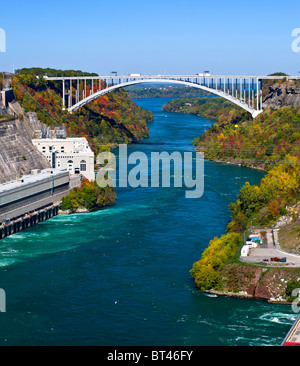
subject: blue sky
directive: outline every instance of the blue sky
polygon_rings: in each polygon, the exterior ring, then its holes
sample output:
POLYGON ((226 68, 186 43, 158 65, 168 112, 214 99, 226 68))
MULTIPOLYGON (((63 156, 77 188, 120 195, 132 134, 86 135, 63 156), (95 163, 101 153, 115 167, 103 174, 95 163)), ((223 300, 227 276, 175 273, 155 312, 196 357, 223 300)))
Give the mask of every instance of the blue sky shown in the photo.
POLYGON ((277 71, 283 71, 290 74, 297 74, 300 69, 300 53, 292 52, 291 45, 293 39, 291 35, 293 28, 300 28, 300 1, 288 0, 284 1, 272 0, 233 1, 155 0, 150 1, 92 0, 54 0, 48 1, 22 0, 0 2, 1 13, 0 26, 6 33, 6 53, 0 53, 0 71, 12 71, 13 65, 17 68, 38 66, 65 69, 77 69, 104 75, 116 70, 120 74, 136 73, 149 74, 194 74, 208 69, 215 74, 266 74, 277 71))

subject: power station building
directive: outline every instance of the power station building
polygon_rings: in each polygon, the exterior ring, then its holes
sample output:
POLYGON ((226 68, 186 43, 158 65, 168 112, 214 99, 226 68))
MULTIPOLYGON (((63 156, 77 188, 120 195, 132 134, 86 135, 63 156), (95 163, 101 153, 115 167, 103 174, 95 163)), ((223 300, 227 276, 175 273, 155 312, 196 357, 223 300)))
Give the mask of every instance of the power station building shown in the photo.
POLYGON ((0 187, 0 223, 8 218, 13 219, 11 218, 19 217, 27 213, 53 204, 60 201, 70 190, 70 179, 69 172, 65 170, 49 169, 41 170, 33 170, 30 175, 26 175, 16 180, 1 184, 0 187))
POLYGON ((18 179, 0 184, 0 239, 4 238, 12 234, 26 229, 42 221, 44 221, 58 214, 60 202, 65 195, 74 187, 80 187, 80 176, 73 176, 72 178, 67 170, 61 170, 48 168, 43 170, 35 169, 29 175, 25 175, 18 179))
POLYGON ((91 181, 95 180, 94 161, 94 154, 90 147, 86 138, 42 138, 40 139, 33 139, 32 142, 43 155, 47 158, 50 163, 52 168, 61 169, 66 169, 71 174, 81 175, 91 181))

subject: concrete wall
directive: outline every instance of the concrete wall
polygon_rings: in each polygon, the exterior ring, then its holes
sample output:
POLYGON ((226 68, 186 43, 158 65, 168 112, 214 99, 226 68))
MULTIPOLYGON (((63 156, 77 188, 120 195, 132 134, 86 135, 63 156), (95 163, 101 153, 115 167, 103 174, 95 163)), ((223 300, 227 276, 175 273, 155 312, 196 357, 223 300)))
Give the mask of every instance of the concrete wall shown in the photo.
POLYGON ((14 220, 0 224, 0 240, 15 233, 25 230, 41 222, 49 219, 58 214, 59 210, 59 204, 53 204, 55 205, 50 205, 34 212, 30 214, 27 214, 14 220))
POLYGON ((11 102, 15 99, 14 98, 13 90, 11 89, 3 91, 0 92, 0 93, 2 104, 7 107, 9 105, 7 104, 11 102))
POLYGON ((81 176, 79 175, 70 175, 70 181, 69 186, 70 184, 70 190, 74 188, 82 186, 81 185, 81 176))
POLYGON ((14 120, 15 121, 1 122, 0 125, 0 184, 8 181, 17 179, 25 174, 30 174, 32 169, 41 169, 50 168, 50 165, 48 161, 32 144, 30 135, 24 127, 22 121, 14 120))
POLYGON ((35 202, 21 206, 10 211, 0 213, 0 225, 7 219, 13 220, 12 219, 21 217, 28 214, 29 212, 33 212, 52 205, 53 204, 59 204, 63 197, 66 196, 69 191, 69 189, 68 189, 63 192, 61 192, 52 196, 46 197, 48 198, 41 199, 35 202))

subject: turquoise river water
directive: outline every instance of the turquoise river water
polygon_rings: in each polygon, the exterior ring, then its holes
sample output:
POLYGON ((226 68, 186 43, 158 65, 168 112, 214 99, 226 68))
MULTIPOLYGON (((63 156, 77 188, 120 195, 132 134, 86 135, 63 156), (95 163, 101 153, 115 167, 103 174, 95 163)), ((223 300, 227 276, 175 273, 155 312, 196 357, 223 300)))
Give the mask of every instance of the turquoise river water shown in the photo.
MULTIPOLYGON (((289 305, 274 305, 261 301, 214 296, 198 292, 189 271, 214 236, 222 235, 230 218, 228 204, 236 199, 236 195, 244 182, 258 183, 263 176, 262 172, 215 162, 205 161, 205 182, 204 195, 199 199, 185 199, 185 188, 117 188, 118 199, 116 205, 93 213, 56 217, 24 232, 9 237, 0 241, 0 287, 6 291, 6 313, 0 313, 0 345, 84 345, 133 346, 280 345, 296 316, 289 305)), ((161 108, 169 99, 141 99, 136 102, 143 107, 153 111, 156 119, 149 125, 150 137, 139 144, 128 147, 128 152, 141 151, 149 155, 151 151, 193 151, 192 140, 203 133, 214 122, 209 119, 188 115, 163 112, 161 108)))

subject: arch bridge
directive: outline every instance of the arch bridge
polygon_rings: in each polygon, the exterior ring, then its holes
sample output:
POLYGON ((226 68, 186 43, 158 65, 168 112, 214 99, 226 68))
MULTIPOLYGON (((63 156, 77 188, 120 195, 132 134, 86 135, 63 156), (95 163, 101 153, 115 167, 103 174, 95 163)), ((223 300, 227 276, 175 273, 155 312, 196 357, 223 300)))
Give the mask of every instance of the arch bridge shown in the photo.
POLYGON ((67 109, 70 113, 103 95, 119 88, 124 88, 133 85, 147 83, 151 84, 156 83, 163 83, 178 84, 197 88, 224 98, 246 110, 255 118, 263 111, 262 92, 263 79, 297 79, 300 77, 270 76, 243 76, 233 75, 229 76, 219 75, 212 75, 208 73, 203 74, 189 75, 149 75, 131 74, 124 76, 111 75, 109 76, 94 76, 52 77, 44 76, 45 80, 62 82, 62 108, 67 109))

